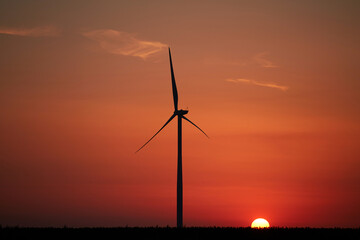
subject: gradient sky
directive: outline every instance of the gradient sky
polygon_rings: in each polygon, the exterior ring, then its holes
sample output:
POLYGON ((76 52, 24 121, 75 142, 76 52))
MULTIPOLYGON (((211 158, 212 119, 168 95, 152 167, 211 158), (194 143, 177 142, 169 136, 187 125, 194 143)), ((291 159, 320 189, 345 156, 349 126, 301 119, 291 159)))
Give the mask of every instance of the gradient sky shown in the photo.
POLYGON ((210 139, 205 138, 198 130, 185 122, 183 128, 184 220, 185 226, 249 226, 254 218, 263 217, 273 226, 360 227, 360 44, 360 1, 73 1, 8 1, 0 0, 0 224, 27 226, 176 226, 176 168, 177 154, 176 121, 172 123, 138 154, 133 153, 163 125, 173 112, 173 106, 167 46, 171 46, 175 74, 179 92, 179 107, 189 110, 188 117, 208 133, 210 139))

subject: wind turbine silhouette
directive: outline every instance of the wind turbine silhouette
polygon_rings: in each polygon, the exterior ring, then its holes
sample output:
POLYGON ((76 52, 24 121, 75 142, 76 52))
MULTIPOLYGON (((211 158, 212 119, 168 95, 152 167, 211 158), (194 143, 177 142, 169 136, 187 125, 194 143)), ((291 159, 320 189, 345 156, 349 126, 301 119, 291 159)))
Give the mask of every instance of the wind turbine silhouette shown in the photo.
POLYGON ((140 151, 146 145, 174 118, 177 116, 178 118, 178 155, 177 178, 177 227, 182 229, 183 223, 183 192, 182 169, 182 119, 184 119, 201 131, 205 136, 209 138, 207 134, 195 124, 183 115, 188 114, 188 110, 178 109, 178 94, 175 79, 172 62, 171 53, 169 47, 169 56, 171 72, 172 84, 173 97, 174 103, 174 112, 167 122, 161 127, 159 131, 146 142, 143 146, 139 148, 136 152, 140 151))

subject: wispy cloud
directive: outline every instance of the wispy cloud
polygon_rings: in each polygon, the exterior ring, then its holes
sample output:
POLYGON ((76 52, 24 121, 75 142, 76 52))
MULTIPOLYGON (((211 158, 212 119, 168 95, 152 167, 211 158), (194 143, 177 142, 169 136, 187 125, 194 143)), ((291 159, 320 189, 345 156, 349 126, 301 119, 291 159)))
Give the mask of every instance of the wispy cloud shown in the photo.
POLYGON ((266 83, 253 80, 249 79, 244 79, 240 78, 238 79, 226 79, 226 81, 235 83, 239 83, 250 84, 265 87, 278 89, 283 91, 287 91, 288 89, 288 87, 272 83, 266 83))
POLYGON ((25 28, 10 28, 0 27, 0 34, 14 35, 17 36, 36 37, 52 37, 60 35, 61 31, 57 28, 53 26, 43 26, 45 27, 25 28))
POLYGON ((267 56, 270 54, 267 52, 263 52, 258 54, 257 54, 253 57, 253 61, 254 60, 263 67, 266 68, 277 68, 278 66, 274 64, 274 63, 267 59, 267 56))
POLYGON ((110 29, 102 29, 100 30, 96 30, 83 33, 83 37, 84 36, 99 43, 101 47, 109 53, 122 55, 129 56, 139 57, 145 59, 154 54, 159 52, 163 49, 167 47, 167 45, 160 42, 155 42, 139 40, 135 36, 131 34, 110 29))
POLYGON ((222 59, 214 58, 210 58, 204 59, 204 63, 206 64, 217 65, 230 65, 244 67, 250 67, 254 66, 266 68, 278 68, 279 66, 274 63, 270 60, 269 59, 268 54, 269 56, 269 52, 262 52, 257 54, 256 54, 246 59, 240 59, 231 61, 222 59))

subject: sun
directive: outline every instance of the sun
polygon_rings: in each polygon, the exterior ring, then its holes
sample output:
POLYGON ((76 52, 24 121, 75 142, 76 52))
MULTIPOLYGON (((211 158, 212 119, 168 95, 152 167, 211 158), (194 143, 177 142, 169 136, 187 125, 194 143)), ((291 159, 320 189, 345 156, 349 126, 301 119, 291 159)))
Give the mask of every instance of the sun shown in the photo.
POLYGON ((270 226, 269 222, 266 219, 262 218, 258 218, 254 220, 251 225, 251 228, 269 228, 270 226))

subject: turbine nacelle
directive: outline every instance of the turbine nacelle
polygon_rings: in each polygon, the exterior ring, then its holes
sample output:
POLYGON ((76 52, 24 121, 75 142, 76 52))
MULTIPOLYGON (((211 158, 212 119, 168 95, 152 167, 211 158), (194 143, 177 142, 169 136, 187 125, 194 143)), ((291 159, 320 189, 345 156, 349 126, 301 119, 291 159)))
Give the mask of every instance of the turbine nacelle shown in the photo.
POLYGON ((180 110, 176 110, 174 111, 174 115, 178 115, 181 116, 185 115, 190 111, 181 109, 180 110))

